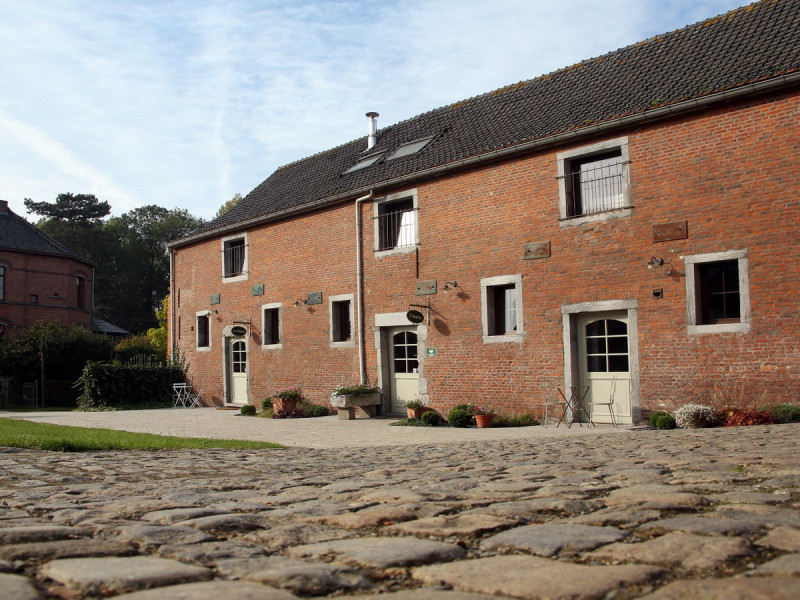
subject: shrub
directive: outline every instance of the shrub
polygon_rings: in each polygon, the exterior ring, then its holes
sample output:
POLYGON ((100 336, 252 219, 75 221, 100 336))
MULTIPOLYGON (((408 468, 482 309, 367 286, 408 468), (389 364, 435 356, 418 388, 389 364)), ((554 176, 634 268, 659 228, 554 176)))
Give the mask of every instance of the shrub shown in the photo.
POLYGON ((306 399, 305 398, 300 388, 298 387, 292 387, 279 390, 272 396, 272 400, 287 401, 291 401, 300 402, 306 399))
POLYGON ((439 414, 432 410, 429 410, 422 414, 422 415, 419 419, 424 426, 429 426, 431 427, 439 425, 440 420, 439 414))
POLYGON ((773 424, 775 421, 768 412, 755 410, 732 410, 726 415, 723 423, 725 427, 736 426, 745 426, 756 425, 773 424))
POLYGON ((654 411, 650 416, 649 420, 650 426, 655 427, 657 427, 656 423, 660 417, 664 415, 668 415, 669 414, 663 411, 654 411))
POLYGON ((681 427, 687 428, 696 428, 713 427, 717 422, 717 415, 713 408, 707 405, 693 404, 686 404, 678 409, 675 414, 676 424, 681 427))
POLYGON ((409 409, 420 409, 424 407, 424 406, 423 402, 417 399, 415 399, 405 403, 405 407, 409 409))
POLYGON ((298 405, 298 409, 302 411, 305 417, 313 418, 314 417, 322 417, 330 415, 328 408, 324 406, 307 402, 304 402, 298 405))
POLYGON ((184 373, 179 367, 165 367, 129 366, 111 365, 90 361, 86 365, 77 384, 83 391, 78 400, 78 407, 83 410, 104 410, 126 408, 147 408, 171 406, 173 393, 172 384, 186 381, 184 373))
POLYGON ((492 427, 517 427, 536 426, 541 424, 540 422, 533 413, 528 412, 516 416, 508 417, 501 415, 495 415, 492 422, 492 427))
POLYGON ((166 352, 159 347, 146 335, 140 335, 131 337, 124 339, 117 344, 114 349, 114 359, 119 361, 124 364, 127 364, 139 357, 144 357, 144 362, 157 362, 163 364, 166 362, 166 352))
POLYGON ((255 416, 256 412, 256 407, 251 404, 244 404, 240 409, 240 413, 245 416, 255 416))
POLYGON ((447 420, 450 425, 454 427, 464 428, 469 427, 473 424, 473 415, 471 410, 465 405, 457 405, 448 413, 447 420))
POLYGON ((780 403, 776 403, 758 407, 758 410, 769 414, 775 423, 779 423, 800 422, 800 406, 780 403))
POLYGON ((677 424, 675 418, 668 414, 663 412, 653 413, 650 421, 652 426, 661 430, 668 430, 675 429, 677 424))

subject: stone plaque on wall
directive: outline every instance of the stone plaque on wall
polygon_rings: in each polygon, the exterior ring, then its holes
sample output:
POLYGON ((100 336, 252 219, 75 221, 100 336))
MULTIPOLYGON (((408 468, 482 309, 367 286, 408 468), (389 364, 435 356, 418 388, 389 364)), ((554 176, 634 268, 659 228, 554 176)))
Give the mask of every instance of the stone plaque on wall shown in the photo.
POLYGON ((523 245, 523 259, 528 260, 544 258, 547 258, 551 256, 551 252, 550 241, 543 241, 539 242, 534 242, 523 245))
POLYGON ((660 224, 652 225, 653 237, 653 242, 660 242, 672 240, 688 239, 688 228, 687 221, 683 220, 660 224))
POLYGON ((419 280, 416 284, 416 295, 431 295, 437 293, 437 280, 419 280))

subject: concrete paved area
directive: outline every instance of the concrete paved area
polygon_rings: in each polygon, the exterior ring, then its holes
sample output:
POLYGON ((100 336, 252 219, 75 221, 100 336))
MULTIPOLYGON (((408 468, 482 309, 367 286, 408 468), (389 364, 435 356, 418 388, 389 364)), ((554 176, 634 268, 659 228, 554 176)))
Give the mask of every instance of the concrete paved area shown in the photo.
POLYGON ((622 427, 616 430, 609 426, 592 427, 575 425, 568 429, 565 425, 540 427, 481 429, 474 428, 460 429, 445 427, 430 428, 389 426, 396 418, 357 419, 351 421, 341 420, 335 416, 301 419, 268 419, 241 416, 238 411, 209 408, 189 409, 188 408, 131 411, 75 412, 20 412, 0 411, 0 417, 15 418, 45 423, 90 427, 102 427, 127 431, 176 436, 201 437, 275 442, 288 446, 297 446, 313 448, 336 448, 454 443, 514 439, 547 438, 558 436, 621 434, 628 428, 622 427))
POLYGON ((170 410, 123 413, 16 413, 32 420, 120 426, 139 431, 204 434, 286 442, 281 449, 63 453, 0 448, 0 597, 15 600, 45 600, 118 597, 132 600, 287 599, 317 597, 400 600, 581 599, 794 599, 800 597, 800 461, 796 458, 800 424, 700 430, 523 429, 469 430, 388 427, 386 420, 339 422, 337 418, 269 421, 210 410, 170 410))

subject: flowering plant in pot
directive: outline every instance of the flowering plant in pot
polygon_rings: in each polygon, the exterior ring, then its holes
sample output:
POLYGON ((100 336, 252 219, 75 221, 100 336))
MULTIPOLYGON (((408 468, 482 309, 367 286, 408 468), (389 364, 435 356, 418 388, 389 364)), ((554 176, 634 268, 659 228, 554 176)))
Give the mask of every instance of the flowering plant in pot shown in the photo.
POLYGON ((278 390, 272 397, 273 406, 276 411, 292 411, 296 410, 297 402, 305 400, 303 393, 299 387, 291 387, 278 390))
POLYGON ((428 410, 426 406, 419 399, 415 399, 404 403, 407 410, 407 416, 409 419, 414 418, 418 419, 428 410))
POLYGON ((491 409, 483 405, 472 405, 472 411, 478 428, 486 428, 491 427, 491 424, 494 413, 491 409))

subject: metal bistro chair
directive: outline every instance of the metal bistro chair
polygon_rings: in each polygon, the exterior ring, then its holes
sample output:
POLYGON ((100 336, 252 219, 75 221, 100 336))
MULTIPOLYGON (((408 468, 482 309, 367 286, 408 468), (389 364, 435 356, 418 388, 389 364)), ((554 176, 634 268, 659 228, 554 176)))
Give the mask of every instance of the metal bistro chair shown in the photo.
POLYGON ((613 376, 611 383, 611 387, 608 401, 604 402, 591 402, 592 409, 596 406, 602 406, 607 407, 614 428, 618 428, 614 412, 614 404, 617 381, 617 377, 613 376))
POLYGON ((188 387, 186 383, 172 383, 173 391, 173 408, 176 408, 179 404, 185 408, 188 395, 188 387))
POLYGON ((199 392, 194 392, 192 386, 187 386, 186 396, 186 400, 189 408, 201 408, 202 406, 201 401, 203 390, 197 391, 199 392))

